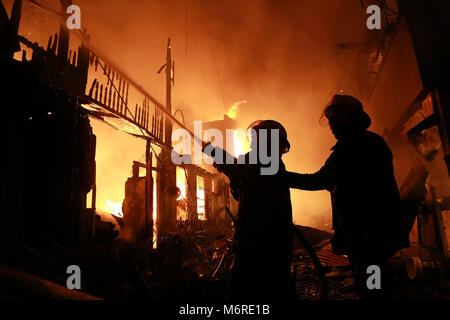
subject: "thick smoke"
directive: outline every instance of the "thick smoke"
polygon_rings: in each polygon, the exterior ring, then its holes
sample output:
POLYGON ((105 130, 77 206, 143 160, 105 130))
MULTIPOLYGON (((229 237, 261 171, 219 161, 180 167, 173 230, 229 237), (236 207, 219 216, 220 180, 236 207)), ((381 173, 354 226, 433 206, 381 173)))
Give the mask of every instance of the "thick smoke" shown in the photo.
MULTIPOLYGON (((192 126, 194 120, 219 120, 235 101, 246 100, 239 111, 237 120, 244 129, 256 119, 276 119, 285 125, 291 145, 291 151, 283 157, 288 170, 300 172, 313 172, 318 170, 329 154, 334 141, 328 129, 320 126, 318 122, 323 106, 332 94, 339 92, 352 93, 340 86, 345 83, 355 59, 354 53, 337 49, 336 42, 358 42, 365 27, 365 14, 359 0, 312 1, 238 0, 133 0, 81 0, 72 2, 82 8, 82 28, 88 28, 92 43, 162 102, 165 102, 165 75, 155 73, 165 62, 165 52, 168 37, 172 39, 173 57, 175 61, 175 86, 173 90, 173 108, 183 110, 187 125, 192 126)), ((331 217, 328 192, 308 192, 292 191, 295 223, 318 226, 331 217)), ((99 154, 104 149, 118 148, 122 154, 142 155, 145 149, 129 150, 140 143, 132 145, 107 135, 109 131, 93 123, 94 129, 98 131, 99 154)), ((126 175, 130 174, 131 162, 127 160, 110 162, 115 170, 126 175)), ((25 2, 24 6, 28 14, 23 19, 41 13, 25 2)), ((55 0, 41 1, 57 8, 59 3, 55 0)), ((43 20, 46 26, 43 38, 51 25, 43 20)), ((35 34, 39 28, 35 23, 32 28, 35 34)))

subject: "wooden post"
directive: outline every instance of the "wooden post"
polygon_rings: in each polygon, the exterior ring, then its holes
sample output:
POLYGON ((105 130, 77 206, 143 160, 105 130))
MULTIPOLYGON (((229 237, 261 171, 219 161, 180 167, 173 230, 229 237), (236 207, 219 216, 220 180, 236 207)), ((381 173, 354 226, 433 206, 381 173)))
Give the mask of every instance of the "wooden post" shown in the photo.
POLYGON ((8 43, 7 44, 8 54, 7 52, 9 58, 13 58, 15 52, 20 50, 20 45, 17 39, 19 27, 21 19, 22 7, 22 0, 15 0, 13 4, 9 26, 7 38, 8 43))
POLYGON ((210 221, 214 221, 214 223, 217 223, 217 217, 211 214, 212 210, 212 177, 207 174, 203 176, 204 180, 205 203, 205 215, 207 220, 210 221))
POLYGON ((450 178, 450 124, 450 114, 449 110, 450 102, 450 95, 447 89, 437 90, 437 89, 433 91, 433 105, 434 111, 438 116, 438 126, 440 134, 443 149, 444 153, 444 160, 447 167, 447 171, 450 178))
POLYGON ((186 187, 187 208, 188 212, 188 218, 192 223, 196 224, 198 220, 197 205, 197 183, 196 179, 197 175, 193 169, 186 169, 187 176, 186 187))
POLYGON ((442 249, 443 254, 446 259, 450 258, 449 251, 449 246, 446 229, 441 209, 439 204, 437 200, 435 187, 432 185, 430 189, 432 197, 432 202, 435 210, 434 214, 436 226, 435 230, 437 234, 438 248, 442 249))
POLYGON ((145 238, 149 238, 153 242, 153 189, 152 166, 152 154, 150 151, 150 140, 147 140, 146 147, 146 167, 145 196, 145 238))
POLYGON ((92 213, 92 229, 91 236, 94 240, 95 236, 95 232, 96 224, 95 218, 96 220, 96 184, 94 184, 92 191, 91 207, 92 213))
POLYGON ((92 214, 92 225, 91 236, 93 240, 95 238, 96 218, 96 164, 95 162, 94 169, 94 180, 92 190, 91 206, 92 214))

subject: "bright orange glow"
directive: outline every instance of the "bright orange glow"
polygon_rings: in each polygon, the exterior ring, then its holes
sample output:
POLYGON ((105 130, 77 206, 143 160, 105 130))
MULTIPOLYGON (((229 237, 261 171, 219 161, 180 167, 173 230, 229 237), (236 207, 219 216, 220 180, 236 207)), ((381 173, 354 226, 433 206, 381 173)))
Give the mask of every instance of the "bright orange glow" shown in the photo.
POLYGON ((249 143, 245 132, 241 129, 242 130, 235 130, 233 134, 234 152, 234 156, 237 157, 246 153, 249 151, 249 143))
POLYGON ((197 176, 197 209, 198 219, 203 221, 206 220, 205 199, 204 178, 200 176, 197 176))
POLYGON ((158 234, 157 223, 157 199, 156 182, 155 184, 156 179, 154 179, 153 192, 153 211, 152 216, 153 214, 153 248, 156 249, 157 247, 157 238, 158 234))
POLYGON ((233 104, 233 105, 226 114, 229 117, 233 119, 236 119, 238 110, 238 106, 235 104, 233 104))
POLYGON ((176 167, 176 183, 177 187, 181 190, 180 195, 177 199, 177 220, 187 220, 188 216, 187 210, 186 191, 186 178, 184 169, 180 167, 176 167))
POLYGON ((246 100, 242 100, 234 103, 233 104, 226 114, 229 118, 236 119, 238 111, 239 111, 239 106, 242 104, 248 103, 247 102, 246 100))
POLYGON ((183 168, 177 167, 176 170, 176 182, 177 186, 180 190, 180 194, 177 200, 186 199, 186 178, 185 173, 183 168))
POLYGON ((122 218, 123 216, 122 207, 122 203, 120 202, 115 202, 109 199, 108 198, 104 207, 104 210, 113 215, 122 218))
POLYGON ((242 153, 242 149, 241 140, 240 142, 238 131, 235 131, 234 134, 234 154, 237 158, 240 154, 244 154, 242 153))

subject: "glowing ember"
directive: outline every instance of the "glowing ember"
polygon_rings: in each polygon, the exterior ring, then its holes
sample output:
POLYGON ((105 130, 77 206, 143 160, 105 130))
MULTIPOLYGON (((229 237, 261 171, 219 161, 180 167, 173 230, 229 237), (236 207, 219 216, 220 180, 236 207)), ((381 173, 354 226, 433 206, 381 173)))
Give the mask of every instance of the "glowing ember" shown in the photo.
POLYGON ((242 104, 248 103, 247 102, 246 100, 242 100, 234 103, 233 104, 226 114, 229 118, 236 119, 238 111, 239 111, 239 106, 242 104))
POLYGON ((115 216, 122 218, 123 216, 122 207, 122 203, 120 202, 115 202, 109 199, 107 199, 104 209, 106 211, 115 216))

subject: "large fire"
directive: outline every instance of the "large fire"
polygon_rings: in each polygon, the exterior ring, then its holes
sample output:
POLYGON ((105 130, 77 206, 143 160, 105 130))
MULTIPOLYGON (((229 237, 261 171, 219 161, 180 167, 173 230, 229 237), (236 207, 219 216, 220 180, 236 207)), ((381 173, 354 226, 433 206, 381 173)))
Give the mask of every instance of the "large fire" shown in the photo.
POLYGON ((246 134, 243 130, 235 130, 233 134, 234 152, 234 156, 237 157, 248 152, 249 150, 249 143, 246 134))
POLYGON ((120 202, 115 202, 109 199, 108 198, 104 207, 104 210, 113 215, 118 217, 123 218, 122 205, 122 203, 120 202))
MULTIPOLYGON (((233 134, 233 142, 234 148, 233 152, 235 157, 237 157, 240 155, 244 154, 249 151, 249 144, 247 140, 246 133, 242 130, 235 130, 233 134)), ((242 101, 234 102, 233 104, 226 114, 229 118, 234 119, 236 119, 238 114, 240 105, 248 102, 245 100, 240 100, 242 101)))

